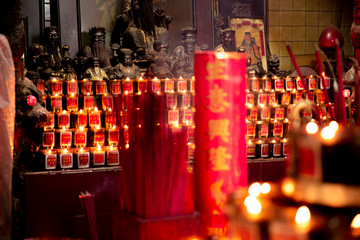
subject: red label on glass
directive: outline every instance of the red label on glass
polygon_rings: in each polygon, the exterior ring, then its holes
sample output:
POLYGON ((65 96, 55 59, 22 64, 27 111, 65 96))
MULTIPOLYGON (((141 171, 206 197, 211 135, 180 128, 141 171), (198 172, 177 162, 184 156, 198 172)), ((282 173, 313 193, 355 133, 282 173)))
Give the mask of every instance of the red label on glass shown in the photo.
POLYGON ((151 87, 152 92, 156 93, 157 92, 161 92, 161 85, 160 81, 152 81, 152 89, 151 87))
POLYGON ((55 133, 53 132, 43 132, 43 139, 42 143, 43 147, 53 147, 55 143, 55 133))
POLYGON ((186 92, 187 88, 187 82, 184 80, 178 80, 177 83, 177 91, 180 92, 186 92))
POLYGON ((87 140, 87 132, 79 131, 75 131, 74 141, 74 145, 79 146, 86 146, 87 140))
POLYGON ((250 120, 252 121, 256 121, 257 119, 257 108, 251 108, 250 111, 250 120))
POLYGON ((318 92, 317 90, 317 96, 316 94, 317 98, 316 99, 318 104, 324 104, 325 102, 325 96, 323 91, 319 90, 318 92))
POLYGON ((260 136, 263 137, 267 137, 269 132, 269 125, 266 123, 265 123, 261 125, 260 136))
POLYGON ((297 78, 296 81, 297 90, 304 90, 305 89, 303 84, 300 78, 297 78))
POLYGON ((281 143, 274 143, 273 146, 273 156, 280 156, 281 154, 281 143))
POLYGON ((248 145, 247 146, 247 155, 248 159, 250 157, 255 157, 255 144, 250 144, 248 145))
POLYGON ((193 92, 195 91, 195 81, 194 80, 190 80, 190 91, 193 92))
POLYGON ((147 88, 147 81, 143 80, 142 81, 138 81, 138 92, 146 92, 147 88))
POLYGON ((64 153, 60 154, 60 164, 61 168, 71 168, 73 165, 73 157, 72 153, 64 153))
POLYGON ((121 94, 121 82, 119 81, 112 81, 111 86, 111 90, 112 94, 117 95, 117 94, 121 94))
POLYGON ((45 157, 45 169, 48 170, 56 169, 57 161, 57 155, 55 154, 46 154, 45 157))
POLYGON ((175 108, 177 105, 177 95, 175 94, 167 94, 166 97, 167 102, 166 100, 167 106, 169 108, 175 108))
POLYGON ((102 96, 102 103, 103 109, 114 109, 113 98, 111 95, 105 95, 107 96, 102 96))
POLYGON ((105 153, 102 151, 98 151, 100 152, 94 152, 93 157, 94 157, 93 161, 94 159, 94 165, 104 165, 105 163, 105 153))
POLYGON ((65 132, 61 131, 60 134, 60 146, 62 147, 66 146, 70 147, 71 146, 72 138, 72 132, 65 132))
POLYGON ((78 92, 78 85, 77 81, 68 81, 67 84, 67 94, 77 94, 78 92))
POLYGON ((115 112, 107 112, 105 115, 105 122, 107 127, 109 127, 113 126, 116 122, 116 116, 115 112))
POLYGON ((185 107, 190 107, 191 105, 191 94, 185 94, 183 95, 182 96, 182 106, 185 107))
POLYGON ((55 117, 54 113, 49 113, 50 117, 50 119, 47 123, 46 121, 45 128, 54 128, 54 115, 55 117))
POLYGON ((254 105, 254 94, 252 93, 247 93, 246 96, 246 104, 250 104, 254 105))
POLYGON ((77 155, 78 163, 78 167, 81 168, 88 167, 90 162, 90 159, 89 152, 81 152, 83 153, 78 153, 77 155))
POLYGON ((270 109, 268 108, 263 108, 261 111, 261 120, 269 120, 270 118, 270 109))
POLYGON ((283 133, 283 123, 274 123, 273 134, 274 137, 282 137, 283 133))
POLYGON ((303 92, 296 92, 296 101, 298 101, 302 99, 303 98, 302 93, 303 92))
POLYGON ((115 129, 116 130, 109 130, 109 138, 108 140, 110 144, 115 143, 116 145, 119 141, 119 130, 115 129))
POLYGON ((51 108, 54 110, 58 109, 62 109, 62 96, 52 96, 51 99, 51 108))
POLYGON ((165 87, 164 91, 167 92, 174 92, 174 81, 172 80, 165 80, 165 87))
POLYGON ((129 93, 133 93, 133 82, 130 80, 126 80, 122 82, 123 89, 123 93, 127 92, 129 93))
POLYGON ((51 90, 52 94, 62 94, 62 82, 60 81, 54 81, 52 82, 51 83, 51 90))
POLYGON ((84 96, 84 108, 87 109, 93 109, 94 107, 94 96, 84 96))
POLYGON ((83 81, 82 84, 82 90, 81 88, 83 95, 92 95, 93 91, 93 85, 92 81, 83 81))
POLYGON ((285 93, 283 93, 282 97, 282 101, 281 101, 283 105, 289 105, 291 100, 291 93, 287 92, 285 93))
POLYGON ((285 79, 285 86, 287 91, 291 91, 294 90, 295 86, 294 81, 292 78, 288 77, 285 79))
POLYGON ((193 120, 193 111, 190 109, 186 109, 188 110, 184 110, 184 115, 183 119, 186 124, 190 124, 193 120))
MULTIPOLYGON (((328 77, 324 77, 325 85, 326 89, 330 89, 330 78, 328 77)), ((322 83, 322 79, 320 82, 320 88, 323 89, 324 89, 324 85, 322 83)))
POLYGON ((105 135, 104 131, 96 131, 94 134, 94 141, 97 145, 97 143, 102 144, 105 142, 105 135))
POLYGON ((105 81, 97 81, 96 84, 96 89, 95 87, 96 92, 96 95, 101 95, 107 93, 107 82, 105 81))
POLYGON ((85 113, 80 113, 78 114, 77 125, 80 126, 86 126, 87 124, 87 114, 85 113))
POLYGON ((256 130, 256 126, 255 123, 248 123, 247 126, 247 136, 250 137, 255 137, 256 130))
POLYGON ((317 88, 317 78, 309 78, 308 82, 309 80, 309 90, 316 90, 317 88))
POLYGON ((169 110, 168 113, 168 123, 173 123, 171 124, 178 122, 179 120, 179 110, 177 109, 173 109, 175 110, 169 110))
POLYGON ((267 94, 265 93, 260 93, 258 96, 258 105, 266 105, 267 101, 267 94))
POLYGON ((58 124, 59 128, 64 128, 62 127, 69 128, 70 126, 70 114, 65 114, 59 113, 58 116, 58 124))
POLYGON ((272 89, 272 80, 271 79, 267 79, 265 82, 265 91, 271 91, 272 89))
POLYGON ((119 165, 119 152, 117 151, 109 151, 107 155, 108 161, 107 160, 108 165, 119 165))
POLYGON ((67 110, 70 111, 77 111, 78 109, 78 100, 77 96, 68 96, 67 101, 67 110))
POLYGON ((283 145, 283 154, 287 156, 289 155, 290 151, 290 147, 288 142, 284 142, 283 145))
POLYGON ((275 119, 278 120, 283 120, 284 118, 284 109, 283 107, 279 107, 275 109, 275 119))
POLYGON ((276 103, 276 98, 275 93, 271 92, 273 93, 269 93, 268 96, 268 104, 271 105, 276 103))
POLYGON ((100 126, 101 124, 101 114, 98 112, 90 112, 89 115, 89 125, 93 127, 100 126))
POLYGON ((275 91, 282 91, 284 88, 284 83, 283 79, 278 78, 276 79, 275 80, 275 91))
POLYGON ((263 143, 262 145, 261 143, 261 157, 268 157, 269 153, 269 145, 267 143, 263 143))

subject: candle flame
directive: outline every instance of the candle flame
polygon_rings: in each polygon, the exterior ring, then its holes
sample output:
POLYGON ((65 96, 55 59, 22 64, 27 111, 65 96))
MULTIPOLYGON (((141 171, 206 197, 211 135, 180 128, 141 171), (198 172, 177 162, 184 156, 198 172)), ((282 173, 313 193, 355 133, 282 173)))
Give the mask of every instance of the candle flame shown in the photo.
POLYGON ((138 126, 140 129, 142 127, 140 123, 138 126))
POLYGON ((125 124, 124 127, 124 129, 128 129, 129 128, 128 125, 125 124))
POLYGON ((107 96, 107 93, 104 93, 104 96, 107 96))
POLYGON ((84 150, 81 146, 80 151, 81 152, 85 151, 84 150))
POLYGON ((72 92, 71 97, 74 97, 76 95, 73 93, 72 92))
POLYGON ((262 210, 262 206, 260 202, 255 198, 251 198, 246 207, 247 207, 247 212, 251 214, 256 215, 260 214, 262 210))
POLYGON ((54 96, 57 97, 58 95, 56 92, 54 96))
POLYGON ((63 151, 65 153, 69 152, 68 151, 66 147, 63 151))
POLYGON ((127 95, 128 94, 128 90, 127 90, 123 93, 127 95))
POLYGON ((125 146, 126 149, 129 149, 129 144, 128 142, 125 146))
POLYGON ((98 110, 97 106, 96 108, 95 106, 94 111, 97 112, 98 110))
POLYGON ((297 211, 295 218, 295 219, 296 224, 301 224, 299 225, 305 224, 309 224, 309 223, 311 219, 311 214, 309 208, 305 206, 301 206, 297 211))
POLYGON ((84 126, 80 126, 80 131, 83 131, 84 130, 84 126))
POLYGON ((289 179, 285 179, 282 184, 281 187, 282 191, 286 196, 290 196, 294 193, 295 189, 295 186, 293 181, 289 179))
POLYGON ((179 80, 182 80, 183 79, 181 75, 179 78, 179 80))
POLYGON ((336 130, 335 132, 334 129, 329 126, 325 127, 324 127, 321 132, 321 135, 324 140, 330 140, 334 138, 336 134, 336 130))
POLYGON ((130 78, 128 77, 127 76, 126 81, 130 81, 130 78))
POLYGON ((167 81, 170 79, 168 78, 164 79, 167 81))
POLYGON ((308 134, 313 134, 317 133, 319 128, 318 129, 318 125, 314 122, 309 122, 306 126, 306 130, 308 134))
POLYGON ((153 77, 155 78, 152 80, 157 81, 158 80, 157 77, 153 77))
POLYGON ((58 80, 55 78, 51 79, 55 82, 58 80))
POLYGON ((97 124, 96 129, 99 130, 100 128, 99 124, 98 126, 97 124))
POLYGON ((144 79, 141 77, 139 77, 139 80, 142 81, 144 79))
POLYGON ((221 53, 217 53, 216 56, 218 59, 223 59, 224 58, 224 54, 220 52, 221 53))
POLYGON ((113 150, 113 146, 111 144, 110 149, 111 152, 113 150))
POLYGON ((83 109, 80 109, 80 113, 83 113, 83 109))
POLYGON ((359 229, 360 227, 360 214, 357 214, 353 219, 351 223, 351 228, 355 229, 355 228, 359 229))
POLYGON ((63 127, 62 129, 64 132, 65 128, 65 127, 63 127))
POLYGON ((245 199, 244 201, 244 205, 247 207, 252 204, 250 203, 254 201, 258 199, 256 197, 252 195, 248 195, 245 199))
POLYGON ((269 183, 263 183, 261 186, 261 193, 263 194, 267 194, 271 191, 271 187, 269 183))
POLYGON ((260 195, 261 187, 260 183, 258 182, 254 182, 256 183, 251 184, 248 190, 249 195, 257 196, 260 195))
POLYGON ((63 110, 62 113, 64 114, 68 111, 65 110, 63 110))
POLYGON ((114 125, 113 124, 112 129, 115 129, 117 127, 114 125))
POLYGON ((192 80, 195 80, 195 76, 192 76, 192 80))
POLYGON ((74 82, 76 80, 74 78, 70 81, 74 82))
POLYGON ((331 121, 329 125, 329 126, 333 131, 337 131, 339 127, 338 123, 335 121, 331 121))
POLYGON ((100 150, 101 150, 101 148, 100 144, 97 144, 97 149, 100 150))
POLYGON ((47 152, 49 154, 53 153, 52 152, 50 148, 47 152))

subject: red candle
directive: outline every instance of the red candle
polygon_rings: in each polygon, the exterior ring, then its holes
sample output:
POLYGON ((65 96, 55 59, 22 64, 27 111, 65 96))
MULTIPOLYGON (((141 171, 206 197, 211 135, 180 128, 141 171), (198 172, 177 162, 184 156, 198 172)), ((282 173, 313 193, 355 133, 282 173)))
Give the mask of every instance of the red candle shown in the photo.
POLYGON ((102 149, 100 145, 98 145, 96 150, 93 151, 93 164, 94 166, 98 166, 105 165, 105 153, 102 149))
POLYGON ((66 169, 74 167, 73 166, 73 156, 72 152, 71 152, 67 149, 65 148, 60 154, 60 166, 62 169, 66 169))
POLYGON ((345 103, 343 92, 344 90, 343 86, 342 73, 342 68, 341 53, 339 41, 340 40, 336 39, 336 57, 337 67, 338 77, 339 95, 338 93, 339 101, 339 111, 340 109, 339 116, 341 117, 339 120, 339 122, 341 122, 345 125, 347 125, 347 116, 346 112, 345 103))
POLYGON ((321 78, 321 82, 323 87, 324 87, 324 91, 326 104, 329 104, 330 100, 329 101, 329 96, 327 91, 326 82, 324 76, 323 66, 322 65, 321 58, 318 46, 315 43, 314 46, 316 50, 316 56, 318 64, 319 70, 319 74, 321 78))
POLYGON ((116 95, 121 94, 121 81, 119 80, 113 80, 110 82, 111 86, 111 91, 113 95, 116 95))
POLYGON ((84 130, 84 127, 79 127, 79 129, 74 132, 74 145, 78 147, 85 147, 87 144, 87 131, 84 130))
POLYGON ((72 79, 71 81, 66 81, 66 90, 67 94, 78 94, 78 84, 76 80, 72 79))
POLYGON ((77 156, 77 160, 78 168, 88 168, 90 164, 90 154, 89 152, 85 152, 83 148, 82 148, 78 151, 77 156))
POLYGON ((107 165, 110 166, 115 166, 120 164, 119 153, 118 149, 113 147, 114 146, 110 146, 107 152, 107 165))
POLYGON ((95 84, 96 85, 95 89, 96 95, 102 95, 107 93, 108 92, 107 89, 107 82, 103 80, 99 81, 96 81, 95 84))
POLYGON ((313 100, 313 96, 309 90, 309 89, 306 84, 306 82, 302 74, 295 58, 289 44, 287 43, 286 42, 286 46, 291 59, 294 66, 301 80, 302 84, 302 85, 306 91, 308 96, 311 99, 309 100, 313 100))
POLYGON ((53 152, 50 148, 49 150, 45 152, 45 169, 48 170, 55 170, 57 165, 57 156, 56 152, 53 152))
POLYGON ((60 141, 60 147, 71 147, 72 143, 72 132, 70 130, 66 130, 64 129, 60 131, 60 138, 59 143, 60 141))
POLYGON ((53 131, 45 131, 43 132, 42 141, 42 147, 54 147, 55 143, 55 132, 53 131))

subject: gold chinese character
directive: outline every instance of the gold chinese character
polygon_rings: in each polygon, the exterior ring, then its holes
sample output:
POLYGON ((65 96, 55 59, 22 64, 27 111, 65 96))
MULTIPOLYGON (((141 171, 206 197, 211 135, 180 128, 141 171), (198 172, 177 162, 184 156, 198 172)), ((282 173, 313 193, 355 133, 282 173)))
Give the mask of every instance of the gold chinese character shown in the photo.
POLYGON ((223 141, 227 143, 229 140, 230 133, 229 132, 228 127, 230 122, 229 119, 220 119, 218 120, 209 120, 209 130, 210 140, 212 140, 217 136, 219 136, 223 141))
POLYGON ((226 148, 221 146, 217 147, 219 148, 211 148, 209 151, 209 158, 213 165, 213 168, 211 168, 215 171, 223 171, 230 170, 230 167, 228 161, 232 157, 231 154, 226 153, 226 148))
POLYGON ((215 204, 221 211, 225 203, 226 199, 226 194, 223 193, 221 189, 222 185, 223 187, 224 180, 222 179, 215 182, 216 183, 211 184, 210 188, 211 194, 213 198, 215 200, 215 204))
POLYGON ((212 112, 217 113, 223 112, 225 109, 225 108, 229 106, 229 103, 224 100, 224 99, 227 95, 227 93, 221 88, 220 88, 218 84, 215 84, 213 90, 210 90, 210 95, 209 95, 206 97, 210 99, 210 104, 208 107, 212 112))
POLYGON ((211 62, 207 63, 206 69, 207 69, 209 75, 207 76, 206 77, 207 80, 212 80, 219 79, 228 80, 228 75, 225 74, 225 70, 226 64, 225 62, 219 59, 217 59, 213 62, 211 62))

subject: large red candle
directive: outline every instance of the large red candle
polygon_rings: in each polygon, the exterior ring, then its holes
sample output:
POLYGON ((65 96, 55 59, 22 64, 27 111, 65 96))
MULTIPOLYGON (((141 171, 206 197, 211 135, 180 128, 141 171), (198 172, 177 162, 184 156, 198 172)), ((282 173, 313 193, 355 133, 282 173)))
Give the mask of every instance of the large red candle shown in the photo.
POLYGON ((321 78, 322 84, 323 87, 324 85, 324 90, 325 100, 326 104, 329 104, 330 100, 329 97, 324 76, 323 66, 322 65, 321 58, 318 46, 314 44, 314 46, 316 50, 316 56, 319 70, 319 74, 321 78))
POLYGON ((219 229, 223 232, 226 232, 226 220, 223 210, 228 194, 232 192, 238 187, 247 185, 247 163, 245 138, 246 130, 245 118, 246 114, 245 102, 246 98, 246 54, 236 53, 200 52, 195 54, 195 105, 196 109, 195 120, 196 127, 195 132, 195 143, 196 147, 195 154, 194 170, 195 184, 195 202, 197 210, 201 212, 208 231, 219 229))
POLYGON ((341 122, 345 125, 347 125, 347 116, 346 112, 345 103, 343 92, 344 88, 343 89, 342 70, 342 66, 341 55, 340 44, 338 40, 336 39, 336 55, 337 69, 338 77, 339 95, 338 93, 339 100, 338 98, 339 103, 340 117, 339 122, 341 122))

